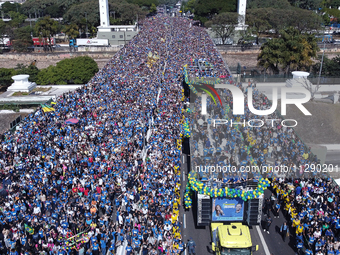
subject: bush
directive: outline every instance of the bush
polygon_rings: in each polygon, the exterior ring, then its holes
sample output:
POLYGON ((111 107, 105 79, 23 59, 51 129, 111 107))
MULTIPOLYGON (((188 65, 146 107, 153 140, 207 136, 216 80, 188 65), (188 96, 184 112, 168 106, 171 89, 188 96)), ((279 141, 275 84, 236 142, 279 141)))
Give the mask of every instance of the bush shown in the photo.
POLYGON ((37 84, 42 85, 80 84, 84 84, 88 82, 98 71, 98 66, 96 62, 91 58, 87 56, 78 57, 69 59, 65 59, 59 62, 58 62, 56 66, 51 66, 45 69, 42 69, 37 76, 37 84))

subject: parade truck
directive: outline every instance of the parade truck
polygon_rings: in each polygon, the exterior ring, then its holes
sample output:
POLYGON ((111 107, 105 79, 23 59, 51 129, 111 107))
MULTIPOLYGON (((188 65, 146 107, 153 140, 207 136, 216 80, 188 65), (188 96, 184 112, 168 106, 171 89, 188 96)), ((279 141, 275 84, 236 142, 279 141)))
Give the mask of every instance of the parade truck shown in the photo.
POLYGON ((241 223, 211 223, 212 245, 212 249, 216 255, 252 255, 254 251, 258 251, 258 245, 253 246, 251 238, 250 231, 248 226, 241 223))

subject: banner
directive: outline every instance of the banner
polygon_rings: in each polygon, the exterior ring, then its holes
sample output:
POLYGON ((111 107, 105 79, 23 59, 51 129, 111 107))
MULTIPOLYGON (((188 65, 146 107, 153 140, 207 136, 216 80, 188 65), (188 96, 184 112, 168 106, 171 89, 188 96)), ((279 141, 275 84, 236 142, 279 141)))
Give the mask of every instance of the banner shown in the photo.
POLYGON ((241 221, 243 220, 244 208, 244 201, 240 198, 224 199, 226 198, 215 198, 214 200, 213 198, 212 215, 212 221, 241 221))

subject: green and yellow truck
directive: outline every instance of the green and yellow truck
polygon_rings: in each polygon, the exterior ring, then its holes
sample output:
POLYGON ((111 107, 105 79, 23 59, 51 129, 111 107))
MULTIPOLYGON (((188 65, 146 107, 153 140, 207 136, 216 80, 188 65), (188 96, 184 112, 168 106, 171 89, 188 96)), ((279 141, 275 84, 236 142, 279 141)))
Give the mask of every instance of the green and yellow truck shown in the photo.
POLYGON ((212 249, 216 255, 252 255, 254 251, 258 251, 258 245, 253 246, 250 233, 248 226, 241 223, 227 223, 229 224, 221 223, 211 223, 212 245, 212 249))

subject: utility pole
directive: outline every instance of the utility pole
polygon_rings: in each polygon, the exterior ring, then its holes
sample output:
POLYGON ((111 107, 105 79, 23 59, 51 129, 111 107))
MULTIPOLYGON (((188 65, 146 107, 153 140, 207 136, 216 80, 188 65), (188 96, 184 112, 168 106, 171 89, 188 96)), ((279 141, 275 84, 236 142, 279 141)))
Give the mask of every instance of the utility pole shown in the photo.
MULTIPOLYGON (((324 56, 325 50, 325 43, 326 41, 324 36, 323 38, 324 44, 322 58, 320 66, 319 75, 317 84, 319 87, 320 81, 320 80, 322 69, 324 56)), ((324 34, 325 36, 325 33, 324 34)))

